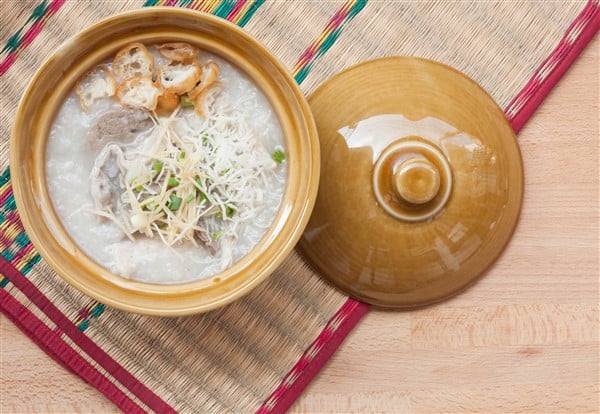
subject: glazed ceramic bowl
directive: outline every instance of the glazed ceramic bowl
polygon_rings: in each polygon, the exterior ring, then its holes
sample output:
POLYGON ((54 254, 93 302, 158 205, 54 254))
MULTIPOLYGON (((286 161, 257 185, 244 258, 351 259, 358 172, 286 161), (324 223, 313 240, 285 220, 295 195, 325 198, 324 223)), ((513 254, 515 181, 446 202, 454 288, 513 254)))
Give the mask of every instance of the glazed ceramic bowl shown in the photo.
POLYGON ((178 315, 205 312, 232 302, 250 291, 271 274, 296 244, 307 222, 315 200, 319 176, 319 149, 314 122, 306 100, 287 70, 260 44, 236 26, 216 17, 188 10, 169 8, 152 8, 120 14, 97 23, 65 42, 39 69, 21 100, 11 136, 11 176, 18 210, 26 230, 34 245, 45 260, 62 278, 79 290, 105 304, 128 311, 157 315, 178 315), (271 226, 257 245, 244 257, 228 269, 208 279, 189 283, 171 285, 143 283, 117 276, 87 256, 73 241, 63 226, 53 206, 45 176, 45 151, 48 134, 59 107, 78 79, 92 67, 114 55, 117 51, 130 42, 155 43, 167 41, 187 42, 227 60, 247 75, 265 94, 278 118, 284 135, 288 167, 287 183, 279 210, 271 226))

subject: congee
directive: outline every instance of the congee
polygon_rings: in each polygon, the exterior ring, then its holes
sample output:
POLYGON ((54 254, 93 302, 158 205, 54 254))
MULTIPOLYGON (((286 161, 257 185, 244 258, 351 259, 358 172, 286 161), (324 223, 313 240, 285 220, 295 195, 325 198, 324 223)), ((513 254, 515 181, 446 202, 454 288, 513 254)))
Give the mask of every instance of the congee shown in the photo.
POLYGON ((281 128, 268 100, 246 75, 226 61, 186 43, 148 44, 132 43, 82 77, 62 105, 53 123, 46 148, 46 171, 49 189, 55 209, 72 238, 90 257, 115 274, 141 281, 159 283, 177 283, 207 278, 229 267, 246 254, 257 244, 276 215, 284 189, 286 177, 286 157, 281 128))

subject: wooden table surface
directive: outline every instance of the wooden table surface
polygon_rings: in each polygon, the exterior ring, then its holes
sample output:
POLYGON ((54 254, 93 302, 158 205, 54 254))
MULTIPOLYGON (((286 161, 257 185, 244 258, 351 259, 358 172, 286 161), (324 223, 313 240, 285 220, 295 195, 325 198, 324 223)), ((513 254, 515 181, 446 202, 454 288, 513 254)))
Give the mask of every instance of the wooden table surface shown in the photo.
MULTIPOLYGON (((476 285, 458 297, 433 307, 413 312, 370 312, 292 408, 292 412, 383 412, 440 413, 495 412, 572 413, 599 412, 599 71, 598 42, 596 38, 554 90, 519 136, 525 167, 526 187, 521 219, 513 239, 499 261, 476 285)), ((0 412, 115 412, 116 408, 96 390, 59 366, 38 348, 7 319, 0 316, 0 412)))

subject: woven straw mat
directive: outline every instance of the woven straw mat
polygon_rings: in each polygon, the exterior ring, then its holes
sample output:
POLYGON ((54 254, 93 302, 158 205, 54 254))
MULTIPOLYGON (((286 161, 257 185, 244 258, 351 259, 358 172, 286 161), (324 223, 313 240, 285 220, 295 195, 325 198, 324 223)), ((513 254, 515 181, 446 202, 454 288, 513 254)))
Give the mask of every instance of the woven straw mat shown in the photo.
MULTIPOLYGON (((562 2, 488 2, 329 1, 257 1, 251 15, 244 23, 244 29, 264 44, 295 74, 307 96, 320 84, 347 67, 369 59, 392 55, 413 55, 434 59, 457 68, 480 83, 503 109, 529 79, 535 70, 556 45, 569 25, 586 4, 582 1, 562 2), (319 49, 309 64, 298 60, 311 45, 319 49), (332 19, 343 7, 355 9, 342 21, 332 19), (328 44, 320 42, 323 34, 331 34, 331 20, 338 31, 328 44)), ((103 307, 79 327, 87 336, 161 398, 179 412, 251 412, 260 407, 347 298, 325 283, 303 262, 297 253, 292 253, 276 272, 249 295, 229 306, 203 315, 177 318, 164 318, 141 316, 103 307)), ((0 78, 0 175, 8 168, 10 128, 19 99, 37 67, 68 37, 107 16, 145 6, 143 1, 82 1, 66 1, 45 23, 43 29, 0 78)), ((74 323, 79 323, 81 309, 95 309, 95 302, 67 285, 41 260, 28 270, 27 278, 74 323)), ((25 24, 35 7, 44 2, 3 0, 0 21, 0 37, 3 46, 25 24)), ((12 284, 8 282, 3 288, 52 329, 56 326, 12 284)), ((204 2, 186 1, 188 7, 203 7, 204 2)), ((132 395, 135 402, 145 409, 144 403, 132 395)), ((104 373, 104 369, 90 359, 91 364, 104 373)), ((78 349, 66 336, 65 341, 78 349)))

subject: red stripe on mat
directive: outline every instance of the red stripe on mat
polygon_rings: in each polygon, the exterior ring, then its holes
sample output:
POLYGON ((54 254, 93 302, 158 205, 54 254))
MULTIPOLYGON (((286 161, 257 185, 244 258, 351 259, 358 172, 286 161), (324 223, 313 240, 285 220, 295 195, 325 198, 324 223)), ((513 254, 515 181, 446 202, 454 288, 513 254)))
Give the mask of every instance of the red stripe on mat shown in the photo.
POLYGON ((266 399, 258 410, 256 414, 284 413, 294 402, 321 369, 368 310, 371 306, 349 298, 329 321, 324 329, 303 354, 299 360, 284 378, 274 392, 266 399))
MULTIPOLYGON (((52 321, 80 348, 100 365, 104 369, 152 410, 161 413, 176 413, 174 409, 148 388, 81 331, 30 281, 24 276, 11 264, 4 259, 0 257, 0 272, 52 321)), ((64 364, 69 364, 72 368, 76 368, 65 360, 64 364)))
MULTIPOLYGON (((566 52, 560 49, 564 47, 564 37, 555 49, 536 71, 530 80, 516 96, 518 97, 528 90, 527 101, 515 115, 509 119, 515 132, 519 132, 541 103, 599 30, 598 13, 598 2, 590 1, 570 26, 567 33, 578 23, 585 21, 586 22, 576 40, 567 45, 570 49, 566 52), (562 60, 554 67, 552 71, 537 88, 532 89, 531 85, 543 68, 544 63, 551 58, 559 56, 562 60)), ((275 390, 263 403, 257 412, 261 414, 284 413, 295 401, 314 377, 320 371, 353 328, 366 313, 370 306, 349 298, 342 308, 351 306, 355 306, 343 324, 336 333, 304 367, 298 374, 297 367, 306 357, 307 351, 303 354, 300 360, 288 373, 275 390), (293 385, 289 386, 290 378, 294 379, 293 385)), ((323 335, 327 335, 327 326, 314 341, 318 342, 323 335)))
POLYGON ((597 33, 600 25, 599 1, 591 0, 586 5, 582 11, 570 25, 562 39, 550 55, 542 62, 528 82, 509 104, 505 112, 509 111, 512 106, 520 99, 525 101, 516 114, 508 116, 515 132, 519 132, 525 124, 529 120, 541 103, 566 72, 571 65, 597 33), (557 62, 551 72, 544 77, 543 82, 539 80, 541 72, 553 61, 557 62), (580 31, 575 40, 569 39, 572 31, 576 29, 580 31), (576 27, 581 24, 581 29, 576 27))
POLYGON ((233 20, 239 13, 241 11, 247 0, 238 0, 238 1, 228 15, 227 14, 226 20, 233 21, 233 20))
POLYGON ((21 40, 21 43, 17 49, 9 54, 0 64, 0 76, 7 72, 15 62, 20 53, 30 45, 40 33, 50 17, 54 15, 62 6, 66 0, 54 0, 49 6, 42 19, 32 25, 25 34, 21 40))
POLYGON ((13 297, 5 289, 0 289, 0 310, 35 343, 48 355, 62 366, 77 375, 96 388, 113 402, 119 409, 129 413, 144 413, 144 410, 120 390, 101 373, 80 355, 30 311, 13 297))

